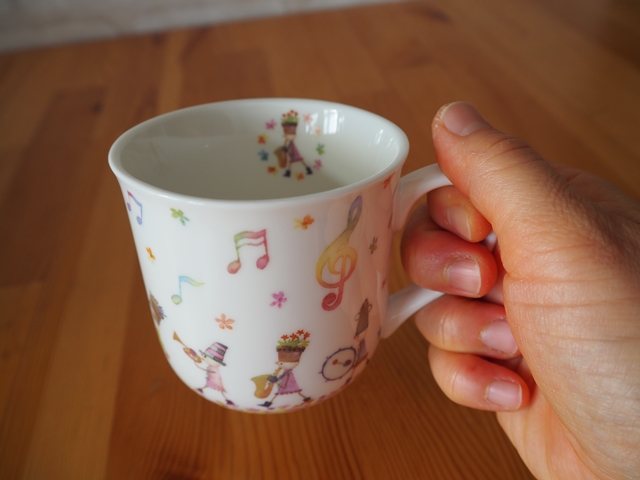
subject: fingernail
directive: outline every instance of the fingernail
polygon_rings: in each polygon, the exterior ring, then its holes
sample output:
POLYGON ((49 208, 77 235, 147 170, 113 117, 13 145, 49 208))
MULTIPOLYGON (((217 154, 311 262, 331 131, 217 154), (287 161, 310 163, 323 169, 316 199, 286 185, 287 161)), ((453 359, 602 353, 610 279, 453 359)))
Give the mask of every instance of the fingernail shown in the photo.
POLYGON ((489 125, 472 105, 465 102, 455 102, 445 107, 441 114, 441 118, 442 122, 449 131, 457 135, 464 136, 468 135, 482 128, 488 127, 489 125))
POLYGON ((488 325, 481 331, 480 338, 483 344, 491 349, 499 351, 509 355, 517 353, 518 347, 508 324, 505 320, 497 320, 488 325))
POLYGON ((447 209, 447 219, 449 224, 457 234, 465 239, 470 240, 471 238, 471 234, 469 218, 467 211, 463 207, 457 206, 452 206, 447 209))
POLYGON ((519 408, 522 402, 522 390, 519 384, 502 380, 494 380, 487 388, 485 394, 486 400, 505 409, 514 410, 519 408))
POLYGON ((481 286, 481 279, 479 265, 474 259, 462 259, 448 266, 445 272, 449 285, 460 291, 462 293, 474 296, 479 293, 481 286))

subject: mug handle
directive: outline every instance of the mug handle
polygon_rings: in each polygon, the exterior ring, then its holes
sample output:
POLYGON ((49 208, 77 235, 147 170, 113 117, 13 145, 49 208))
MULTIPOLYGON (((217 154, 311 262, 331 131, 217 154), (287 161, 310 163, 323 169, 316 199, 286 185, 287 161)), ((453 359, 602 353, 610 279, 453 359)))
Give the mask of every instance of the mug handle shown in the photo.
MULTIPOLYGON (((411 209, 417 200, 430 191, 443 186, 452 185, 451 181, 446 177, 437 164, 433 164, 419 169, 401 178, 399 184, 397 201, 392 226, 394 232, 401 230, 406 224, 411 209)), ((406 320, 430 302, 443 295, 443 293, 422 288, 414 284, 390 296, 387 312, 387 316, 384 321, 381 334, 382 338, 387 338, 406 320)))

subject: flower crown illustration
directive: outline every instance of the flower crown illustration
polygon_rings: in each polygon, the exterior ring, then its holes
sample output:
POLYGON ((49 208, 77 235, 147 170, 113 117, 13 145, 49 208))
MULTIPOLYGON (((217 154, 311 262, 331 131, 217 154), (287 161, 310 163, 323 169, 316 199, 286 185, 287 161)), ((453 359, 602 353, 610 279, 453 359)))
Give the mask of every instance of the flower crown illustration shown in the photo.
POLYGON ((298 331, 289 335, 283 335, 281 340, 279 340, 276 349, 278 356, 278 360, 281 362, 299 362, 302 354, 309 345, 309 332, 302 330, 298 330, 298 331))
POLYGON ((287 348, 298 348, 303 349, 309 346, 310 341, 308 340, 310 333, 303 330, 298 330, 298 331, 289 335, 282 335, 282 340, 278 340, 278 349, 283 347, 287 348))
POLYGON ((289 112, 282 114, 281 124, 284 126, 287 125, 295 125, 297 126, 299 122, 298 112, 294 110, 290 110, 289 112))

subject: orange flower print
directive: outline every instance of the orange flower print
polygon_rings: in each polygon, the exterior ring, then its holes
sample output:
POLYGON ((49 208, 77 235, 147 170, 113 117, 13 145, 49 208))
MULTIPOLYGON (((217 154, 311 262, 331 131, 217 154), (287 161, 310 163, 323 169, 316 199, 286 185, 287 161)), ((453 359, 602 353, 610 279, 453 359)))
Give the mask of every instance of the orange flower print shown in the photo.
POLYGON ((268 137, 266 134, 263 134, 258 136, 258 143, 261 144, 266 144, 268 137))
POLYGON ((231 330, 233 329, 232 324, 235 323, 235 320, 228 318, 227 318, 225 314, 221 314, 221 318, 215 318, 216 322, 218 322, 220 329, 224 330, 225 329, 231 330))
POLYGON ((309 215, 307 214, 302 220, 298 219, 294 219, 295 224, 294 229, 300 228, 304 230, 308 230, 307 229, 310 225, 314 223, 315 220, 309 215))

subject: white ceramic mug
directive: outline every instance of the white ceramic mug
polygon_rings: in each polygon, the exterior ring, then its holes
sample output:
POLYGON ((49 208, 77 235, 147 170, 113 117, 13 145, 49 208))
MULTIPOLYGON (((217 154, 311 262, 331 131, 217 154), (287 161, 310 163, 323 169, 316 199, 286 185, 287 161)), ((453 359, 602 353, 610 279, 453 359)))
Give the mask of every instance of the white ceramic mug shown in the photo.
POLYGON ((312 405, 338 392, 362 371, 371 358, 381 337, 386 337, 418 309, 441 294, 412 286, 389 297, 387 282, 393 234, 403 227, 412 205, 428 191, 450 183, 435 164, 399 178, 408 150, 408 139, 398 127, 380 116, 349 106, 322 101, 294 99, 259 99, 222 102, 188 108, 153 118, 124 133, 111 148, 108 160, 122 188, 155 326, 168 361, 185 384, 209 400, 233 409, 251 412, 282 412, 312 405))

